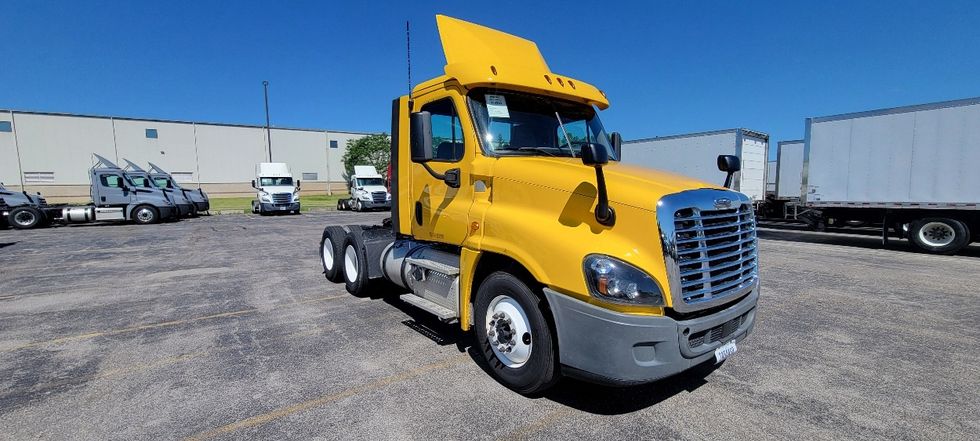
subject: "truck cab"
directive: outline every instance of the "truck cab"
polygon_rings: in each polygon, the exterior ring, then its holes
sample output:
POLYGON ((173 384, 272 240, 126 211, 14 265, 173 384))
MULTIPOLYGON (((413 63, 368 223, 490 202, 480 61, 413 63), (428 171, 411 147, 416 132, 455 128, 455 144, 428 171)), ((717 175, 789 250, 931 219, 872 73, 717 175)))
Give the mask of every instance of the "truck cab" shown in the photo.
POLYGON ((9 225, 18 229, 28 229, 43 225, 49 222, 50 218, 45 211, 48 206, 46 200, 38 193, 32 196, 25 191, 18 192, 6 188, 3 183, 0 183, 0 226, 9 225))
MULTIPOLYGON (((754 215, 749 197, 724 187, 670 173, 619 163, 621 136, 605 130, 598 114, 610 104, 603 92, 586 82, 552 72, 533 42, 465 21, 437 15, 437 22, 446 58, 445 74, 421 84, 392 103, 392 217, 383 226, 326 227, 320 241, 323 269, 329 280, 344 282, 348 291, 356 295, 403 293, 399 299, 474 334, 477 348, 496 380, 520 393, 540 393, 565 374, 608 384, 635 384, 657 380, 706 363, 719 363, 735 352, 754 325, 759 286, 754 215)), ((722 156, 718 168, 728 173, 727 185, 739 167, 736 157, 722 156)))
POLYGON ((197 213, 208 212, 210 207, 209 196, 200 187, 196 190, 184 188, 175 181, 172 175, 160 167, 152 163, 148 163, 150 167, 149 174, 155 185, 160 188, 174 189, 184 195, 184 197, 193 203, 197 213))
POLYGON ((127 165, 123 170, 132 182, 138 187, 142 188, 159 190, 166 194, 171 201, 173 201, 177 208, 177 215, 180 217, 197 216, 197 213, 195 204, 187 198, 184 193, 176 189, 158 185, 148 172, 143 169, 136 164, 124 158, 127 165))
POLYGON ((147 224, 156 223, 162 220, 176 218, 179 209, 166 193, 159 189, 146 187, 136 184, 123 169, 100 155, 94 155, 98 161, 90 170, 90 192, 92 200, 92 206, 64 208, 61 219, 68 223, 98 221, 132 221, 138 224, 147 224))
POLYGON ((252 212, 262 215, 273 213, 288 213, 299 214, 301 206, 300 201, 300 181, 294 181, 287 164, 283 163, 257 163, 255 177, 251 186, 257 190, 256 199, 252 201, 252 212))
POLYGON ((340 207, 357 211, 377 209, 391 209, 391 196, 386 185, 384 177, 372 166, 356 165, 353 168, 355 173, 349 177, 348 187, 351 197, 339 203, 340 207))

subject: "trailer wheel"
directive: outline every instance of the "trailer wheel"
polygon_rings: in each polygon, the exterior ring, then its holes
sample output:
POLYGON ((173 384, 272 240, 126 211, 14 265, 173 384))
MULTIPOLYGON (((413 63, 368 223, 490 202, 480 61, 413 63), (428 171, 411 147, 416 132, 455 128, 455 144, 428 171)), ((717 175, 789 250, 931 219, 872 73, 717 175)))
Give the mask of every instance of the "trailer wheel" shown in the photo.
POLYGON ((9 225, 17 229, 32 229, 44 224, 44 215, 36 208, 29 206, 23 206, 21 207, 17 207, 10 211, 7 218, 9 225))
POLYGON ((550 327, 542 311, 542 300, 521 280, 510 273, 499 271, 487 276, 477 290, 474 313, 475 325, 474 330, 480 351, 494 377, 504 385, 522 394, 537 394, 549 388, 560 378, 556 354, 557 346, 550 327))
POLYGON ((912 222, 910 226, 909 239, 916 248, 926 252, 938 254, 952 254, 958 251, 970 243, 970 233, 968 227, 960 220, 945 218, 924 218, 912 222))
POLYGON ((320 251, 321 261, 325 276, 329 281, 337 283, 344 281, 344 244, 346 234, 342 227, 336 226, 329 226, 324 229, 320 246, 320 251))
POLYGON ((131 216, 134 223, 142 225, 152 224, 158 222, 160 217, 156 208, 148 205, 140 205, 133 209, 131 216))
POLYGON ((345 286, 348 292, 358 297, 365 297, 371 294, 372 283, 368 276, 368 264, 366 254, 366 249, 363 238, 361 228, 356 228, 347 233, 344 242, 342 258, 345 286))

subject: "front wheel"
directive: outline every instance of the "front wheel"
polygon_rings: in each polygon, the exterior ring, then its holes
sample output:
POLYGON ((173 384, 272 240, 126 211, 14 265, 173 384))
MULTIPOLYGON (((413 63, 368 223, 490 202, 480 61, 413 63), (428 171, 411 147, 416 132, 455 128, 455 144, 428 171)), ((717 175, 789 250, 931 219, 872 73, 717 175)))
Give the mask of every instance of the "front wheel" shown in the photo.
POLYGON ((476 322, 474 328, 480 353, 486 361, 493 376, 504 385, 522 394, 537 394, 549 388, 560 378, 556 354, 557 346, 551 329, 544 315, 544 304, 522 280, 507 272, 494 272, 482 282, 476 294, 474 316, 476 322))
POLYGON ((157 211, 154 207, 146 205, 142 205, 135 208, 132 213, 132 218, 135 223, 142 225, 152 224, 159 221, 159 215, 157 211))
POLYGON ((924 218, 912 222, 909 229, 909 236, 911 243, 922 251, 938 254, 953 254, 970 243, 970 233, 968 227, 962 222, 956 219, 940 218, 924 218))
POLYGON ((8 215, 8 223, 13 227, 17 229, 31 229, 37 227, 43 223, 44 218, 42 213, 36 208, 28 206, 14 208, 8 215))

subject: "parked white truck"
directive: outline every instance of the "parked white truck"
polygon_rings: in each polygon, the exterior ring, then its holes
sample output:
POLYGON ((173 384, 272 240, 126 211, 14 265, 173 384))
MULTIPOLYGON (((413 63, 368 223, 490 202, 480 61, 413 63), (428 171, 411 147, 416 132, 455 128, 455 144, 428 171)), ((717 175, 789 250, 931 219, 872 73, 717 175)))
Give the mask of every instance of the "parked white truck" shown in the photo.
POLYGON ((273 213, 288 213, 299 214, 301 209, 300 198, 300 180, 295 181, 286 163, 257 163, 255 169, 255 177, 252 181, 252 187, 256 189, 256 198, 252 202, 252 212, 262 215, 273 213))
POLYGON ((881 225, 883 242, 892 237, 908 238, 912 245, 926 252, 948 254, 954 253, 966 246, 980 234, 980 175, 975 168, 980 161, 980 97, 974 98, 806 119, 802 173, 803 204, 809 209, 803 218, 817 228, 866 224, 881 225))
POLYGON ((361 211, 375 209, 391 209, 391 197, 382 175, 378 173, 374 166, 366 165, 354 166, 354 173, 350 178, 347 184, 351 197, 346 199, 340 199, 337 206, 338 210, 348 210, 361 211))
POLYGON ((756 204, 765 199, 766 183, 766 173, 769 136, 761 132, 740 128, 724 130, 623 141, 623 163, 668 171, 710 182, 717 180, 717 171, 714 160, 720 155, 734 155, 741 159, 741 171, 736 173, 732 189, 745 194, 756 204))

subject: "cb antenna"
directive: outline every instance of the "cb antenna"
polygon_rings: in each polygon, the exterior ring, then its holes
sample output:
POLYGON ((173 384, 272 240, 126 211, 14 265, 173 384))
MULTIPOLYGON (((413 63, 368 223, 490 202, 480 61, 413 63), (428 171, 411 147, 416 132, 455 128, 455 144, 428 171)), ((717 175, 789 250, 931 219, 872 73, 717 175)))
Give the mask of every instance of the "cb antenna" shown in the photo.
POLYGON ((408 88, 408 95, 411 99, 412 88, 411 71, 411 61, 410 54, 411 56, 410 33, 410 23, 407 19, 406 24, 406 44, 407 66, 408 88))

